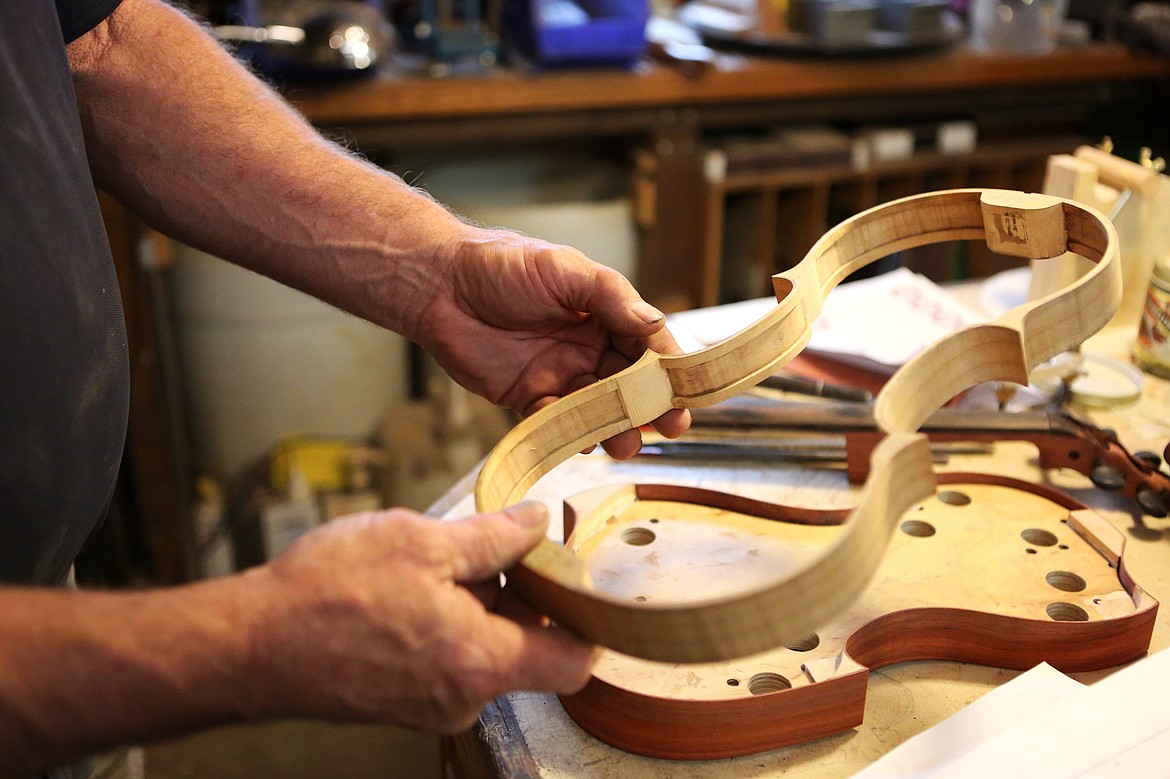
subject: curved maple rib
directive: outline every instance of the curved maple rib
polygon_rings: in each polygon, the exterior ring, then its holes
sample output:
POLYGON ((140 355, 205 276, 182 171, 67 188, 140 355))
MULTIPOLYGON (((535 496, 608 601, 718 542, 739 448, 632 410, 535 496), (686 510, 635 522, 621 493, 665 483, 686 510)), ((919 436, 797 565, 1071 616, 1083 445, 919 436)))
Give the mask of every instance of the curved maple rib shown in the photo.
POLYGON ((568 615, 557 620, 587 637, 604 637, 604 645, 631 656, 675 662, 693 662, 745 656, 798 639, 848 604, 867 581, 881 554, 893 525, 905 510, 934 490, 927 440, 919 435, 896 434, 881 443, 874 454, 875 474, 867 483, 849 523, 857 531, 842 533, 820 558, 787 575, 780 584, 741 596, 713 599, 683 606, 638 603, 602 592, 581 590, 589 581, 578 558, 550 542, 508 574, 510 584, 519 586, 526 600, 543 613, 568 615), (826 588, 824 570, 836 571, 833 585, 826 588))
POLYGON ((877 399, 874 418, 885 429, 917 430, 930 414, 959 393, 980 382, 996 380, 1027 384, 1031 369, 1078 344, 1107 323, 1121 301, 1121 268, 1115 260, 1117 241, 1112 225, 1102 217, 1086 218, 1091 212, 1051 197, 1007 192, 984 193, 987 244, 992 251, 1035 260, 1051 259, 1073 249, 1096 264, 1070 288, 1011 309, 992 322, 967 326, 926 348, 896 372, 877 399), (907 397, 917 399, 918 404, 906 404, 907 397))
POLYGON ((692 408, 720 402, 775 371, 803 348, 828 293, 854 270, 895 251, 945 240, 985 238, 992 250, 1024 257, 1052 257, 1079 246, 1098 266, 1064 293, 1015 309, 993 324, 966 329, 939 342, 902 368, 879 396, 874 415, 878 428, 889 435, 874 452, 870 480, 841 537, 816 561, 766 587, 729 597, 669 607, 627 601, 593 589, 578 559, 552 541, 544 541, 507 575, 519 593, 534 607, 591 640, 621 652, 649 659, 679 662, 712 661, 759 652, 792 640, 851 602, 877 565, 892 527, 903 512, 933 491, 934 481, 926 438, 912 434, 927 416, 959 392, 988 379, 1025 380, 1031 365, 1084 339, 1111 317, 1120 295, 1115 232, 1104 216, 1071 202, 1045 196, 990 190, 955 190, 906 198, 863 212, 828 232, 796 267, 773 278, 779 304, 768 315, 722 343, 694 354, 666 357, 650 352, 628 369, 542 409, 510 432, 486 460, 475 487, 478 511, 493 511, 513 503, 543 475, 574 453, 625 430, 645 424, 671 408, 692 408))

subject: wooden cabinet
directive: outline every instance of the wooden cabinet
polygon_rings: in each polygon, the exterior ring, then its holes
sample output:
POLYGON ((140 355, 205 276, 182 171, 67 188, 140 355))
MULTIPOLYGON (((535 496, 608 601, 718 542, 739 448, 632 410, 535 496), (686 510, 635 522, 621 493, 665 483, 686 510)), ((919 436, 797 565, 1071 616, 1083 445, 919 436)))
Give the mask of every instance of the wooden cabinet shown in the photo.
MULTIPOLYGON (((700 305, 705 306, 771 294, 770 275, 795 265, 829 228, 854 214, 894 199, 933 190, 969 187, 990 187, 1036 191, 1042 187, 1046 160, 1049 154, 1069 152, 1078 144, 1075 138, 1054 137, 1028 141, 988 143, 967 154, 916 152, 912 157, 892 162, 873 163, 861 170, 849 164, 764 167, 717 176, 705 165, 703 200, 700 305), (727 218, 729 204, 738 205, 741 216, 736 230, 728 229, 727 218)), ((971 276, 985 276, 1016 264, 975 245, 932 247, 905 253, 904 264, 937 280, 971 276)), ((654 165, 645 163, 639 167, 652 169, 654 165)))

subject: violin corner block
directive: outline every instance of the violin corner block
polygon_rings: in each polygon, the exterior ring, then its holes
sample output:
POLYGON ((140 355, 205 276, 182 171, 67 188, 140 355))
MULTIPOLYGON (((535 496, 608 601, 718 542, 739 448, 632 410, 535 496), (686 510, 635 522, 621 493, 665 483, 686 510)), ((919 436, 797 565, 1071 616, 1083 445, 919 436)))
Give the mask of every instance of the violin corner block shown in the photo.
POLYGON ((635 428, 648 423, 674 407, 674 392, 669 375, 656 354, 649 352, 630 369, 614 376, 618 397, 631 427, 635 428))
POLYGON ((1061 201, 1051 196, 989 189, 980 196, 988 249, 996 253, 1031 259, 1045 259, 1058 256, 1069 250, 1064 211, 1061 201))

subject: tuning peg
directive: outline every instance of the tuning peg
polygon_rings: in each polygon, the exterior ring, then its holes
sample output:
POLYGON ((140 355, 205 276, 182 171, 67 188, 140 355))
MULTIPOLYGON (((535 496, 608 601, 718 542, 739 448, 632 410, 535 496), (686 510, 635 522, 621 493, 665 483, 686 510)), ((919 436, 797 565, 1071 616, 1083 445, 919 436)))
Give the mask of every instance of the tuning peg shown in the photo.
POLYGON ((1162 457, 1157 454, 1157 453, 1149 451, 1140 451, 1134 453, 1134 457, 1152 466, 1153 469, 1159 469, 1162 463, 1162 457))
POLYGON ((1152 157, 1152 150, 1148 147, 1141 147, 1139 154, 1139 163, 1142 167, 1159 173, 1166 169, 1166 163, 1165 159, 1160 157, 1156 158, 1152 157))
POLYGON ((1101 489, 1112 491, 1119 491, 1125 486, 1125 477, 1121 470, 1113 466, 1105 464, 1099 464, 1094 466, 1090 474, 1090 479, 1095 486, 1101 489))
POLYGON ((1168 508, 1166 500, 1164 496, 1147 487, 1142 487, 1138 492, 1136 497, 1139 504, 1146 514, 1156 518, 1164 518, 1170 515, 1170 508, 1168 508))

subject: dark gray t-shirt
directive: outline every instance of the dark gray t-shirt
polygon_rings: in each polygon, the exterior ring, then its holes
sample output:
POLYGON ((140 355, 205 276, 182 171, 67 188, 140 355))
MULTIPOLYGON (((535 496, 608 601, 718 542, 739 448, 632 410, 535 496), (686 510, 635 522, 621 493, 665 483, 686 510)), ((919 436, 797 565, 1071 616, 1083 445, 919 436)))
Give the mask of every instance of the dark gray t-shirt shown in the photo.
POLYGON ((102 519, 115 483, 125 437, 129 389, 126 335, 117 280, 88 165, 64 44, 98 25, 119 0, 0 0, 0 583, 47 584, 62 581, 83 542, 102 519))

